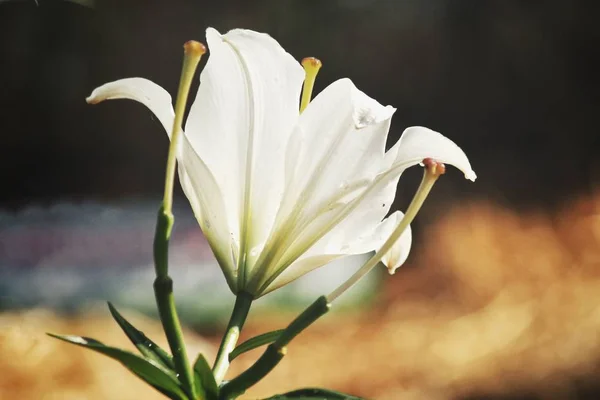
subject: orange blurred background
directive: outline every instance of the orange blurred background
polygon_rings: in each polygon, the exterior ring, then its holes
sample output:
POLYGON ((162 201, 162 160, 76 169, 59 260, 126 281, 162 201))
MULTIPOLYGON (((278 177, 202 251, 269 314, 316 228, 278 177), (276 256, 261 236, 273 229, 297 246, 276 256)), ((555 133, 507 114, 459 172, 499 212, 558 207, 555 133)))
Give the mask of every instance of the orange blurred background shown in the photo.
MULTIPOLYGON (((248 392, 244 398, 258 398, 301 387, 327 387, 374 399, 594 399, 600 395, 600 255, 600 194, 571 202, 555 213, 518 213, 486 203, 473 204, 454 209, 423 233, 425 243, 394 276, 388 278, 373 307, 359 313, 349 312, 328 315, 297 338, 289 347, 288 354, 270 376, 248 392)), ((143 399, 161 398, 115 362, 85 350, 47 339, 43 331, 73 332, 98 338, 105 342, 131 347, 103 310, 94 317, 69 319, 44 310, 33 310, 23 313, 0 315, 0 334, 0 398, 28 399, 143 399)), ((293 315, 264 314, 252 317, 241 338, 284 326, 293 315)), ((214 356, 218 342, 218 334, 203 336, 187 331, 191 352, 204 351, 209 358, 214 356)), ((135 315, 131 319, 152 337, 162 337, 157 322, 135 315)), ((233 363, 232 376, 255 360, 259 352, 254 350, 233 363)))

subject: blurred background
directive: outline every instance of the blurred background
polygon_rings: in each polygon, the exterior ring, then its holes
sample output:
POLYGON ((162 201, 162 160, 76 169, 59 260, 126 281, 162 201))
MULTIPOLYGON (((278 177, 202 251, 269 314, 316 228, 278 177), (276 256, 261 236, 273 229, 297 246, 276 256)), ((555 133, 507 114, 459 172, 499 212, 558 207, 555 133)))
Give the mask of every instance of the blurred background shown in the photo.
MULTIPOLYGON (((160 201, 168 141, 158 121, 142 105, 125 101, 89 106, 83 101, 96 86, 122 77, 148 77, 175 95, 181 66, 182 44, 189 39, 204 41, 204 28, 211 26, 223 32, 240 27, 268 32, 298 59, 312 55, 324 61, 315 91, 346 75, 375 100, 397 107, 388 144, 393 144, 408 125, 423 125, 444 133, 464 149, 479 177, 473 185, 452 169, 437 185, 414 224, 414 247, 406 265, 390 278, 380 271, 344 299, 343 311, 328 316, 298 338, 283 363, 246 398, 257 398, 303 386, 324 386, 375 399, 600 399, 600 295, 600 141, 597 128, 600 51, 599 4, 593 1, 346 0, 168 1, 148 0, 0 1, 0 7, 0 235, 0 398, 39 399, 117 399, 160 398, 110 360, 45 338, 46 331, 87 335, 112 344, 127 346, 102 304, 111 299, 152 337, 161 336, 153 311, 151 243, 156 209, 160 201)), ((172 250, 173 275, 192 350, 213 357, 231 303, 224 280, 180 191, 176 200, 176 226, 172 250)), ((260 303, 249 321, 244 337, 281 327, 316 296, 324 294, 361 262, 326 267, 260 303)), ((421 175, 416 167, 401 179, 395 209, 405 209, 421 175)), ((247 354, 234 366, 232 375, 250 364, 257 354, 247 354)))

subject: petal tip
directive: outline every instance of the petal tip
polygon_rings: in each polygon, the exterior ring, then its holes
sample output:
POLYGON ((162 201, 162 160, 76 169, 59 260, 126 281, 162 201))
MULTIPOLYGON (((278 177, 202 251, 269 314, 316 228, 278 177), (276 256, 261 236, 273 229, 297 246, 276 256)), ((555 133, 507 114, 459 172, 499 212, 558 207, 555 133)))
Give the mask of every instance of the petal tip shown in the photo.
POLYGON ((476 173, 472 170, 468 170, 470 171, 465 172, 465 178, 473 182, 475 182, 477 178, 477 177, 476 173))
POLYGON ((85 99, 87 104, 97 104, 101 102, 103 100, 101 99, 100 99, 93 93, 85 99))
POLYGON ((390 119, 397 109, 391 106, 384 106, 356 89, 358 93, 355 98, 355 109, 353 113, 353 118, 356 129, 361 129, 371 125, 379 124, 390 119))
POLYGON ((212 27, 208 27, 205 31, 206 36, 212 35, 221 36, 220 32, 216 29, 212 27))
POLYGON ((215 45, 223 41, 224 39, 222 34, 217 30, 214 28, 210 27, 206 29, 205 33, 206 43, 208 47, 211 52, 214 50, 215 45))
POLYGON ((89 96, 85 98, 87 104, 97 104, 105 100, 110 99, 110 89, 118 81, 110 82, 94 89, 89 96))

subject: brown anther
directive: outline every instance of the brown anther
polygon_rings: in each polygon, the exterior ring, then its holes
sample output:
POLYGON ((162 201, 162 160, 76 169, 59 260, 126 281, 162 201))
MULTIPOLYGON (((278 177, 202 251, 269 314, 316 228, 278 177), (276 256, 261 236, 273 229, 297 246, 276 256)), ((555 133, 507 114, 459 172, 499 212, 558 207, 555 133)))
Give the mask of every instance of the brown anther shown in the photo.
POLYGON ((438 176, 445 174, 446 169, 445 164, 439 162, 431 158, 425 158, 422 162, 425 167, 426 168, 432 173, 438 176))
POLYGON ((315 68, 320 68, 322 65, 321 61, 319 59, 312 57, 307 57, 302 60, 301 64, 306 67, 309 66, 315 68))
POLYGON ((206 53, 206 47, 201 43, 197 41, 193 40, 188 40, 184 45, 184 53, 190 55, 200 56, 206 53))

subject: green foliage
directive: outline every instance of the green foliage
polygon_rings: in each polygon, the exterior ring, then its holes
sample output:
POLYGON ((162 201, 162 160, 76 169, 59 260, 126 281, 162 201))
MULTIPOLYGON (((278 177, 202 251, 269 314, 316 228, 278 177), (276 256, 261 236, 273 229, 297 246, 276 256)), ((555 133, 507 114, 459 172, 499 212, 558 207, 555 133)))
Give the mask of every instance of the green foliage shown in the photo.
POLYGON ((112 316, 119 325, 130 340, 145 358, 153 360, 170 370, 174 370, 174 364, 172 358, 169 354, 132 325, 122 316, 110 302, 107 303, 112 316))
POLYGON ((236 347, 229 355, 229 360, 230 362, 240 355, 246 352, 267 344, 274 342, 281 334, 285 330, 281 329, 265 333, 252 338, 244 342, 236 347))
MULTIPOLYGON (((100 342, 93 339, 77 336, 48 334, 52 337, 96 351, 108 356, 118 361, 139 377, 170 398, 178 400, 187 400, 191 397, 187 395, 178 377, 172 356, 136 328, 123 317, 109 301, 108 306, 113 317, 130 340, 141 353, 142 357, 126 351, 106 346, 100 342)), ((207 400, 217 400, 219 390, 211 369, 204 356, 200 353, 194 365, 194 384, 198 399, 207 400)))
POLYGON ((151 359, 146 359, 132 353, 116 348, 107 346, 100 342, 91 338, 69 335, 62 335, 48 334, 49 336, 80 346, 90 349, 105 355, 118 361, 122 364, 137 376, 171 399, 178 400, 188 400, 188 397, 183 390, 174 372, 166 368, 159 363, 151 359))
POLYGON ((206 400, 217 400, 219 392, 218 386, 210 366, 205 358, 202 354, 199 354, 194 365, 194 383, 199 393, 203 394, 206 400))
POLYGON ((272 396, 265 400, 328 400, 364 400, 358 397, 326 389, 314 388, 307 388, 305 389, 299 389, 294 391, 279 395, 272 396))

